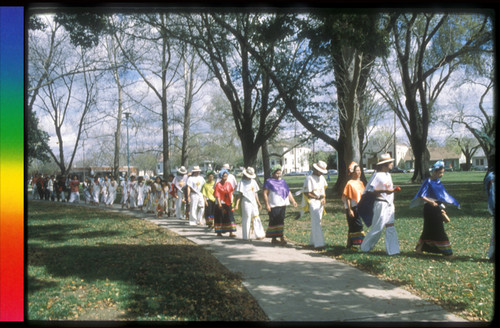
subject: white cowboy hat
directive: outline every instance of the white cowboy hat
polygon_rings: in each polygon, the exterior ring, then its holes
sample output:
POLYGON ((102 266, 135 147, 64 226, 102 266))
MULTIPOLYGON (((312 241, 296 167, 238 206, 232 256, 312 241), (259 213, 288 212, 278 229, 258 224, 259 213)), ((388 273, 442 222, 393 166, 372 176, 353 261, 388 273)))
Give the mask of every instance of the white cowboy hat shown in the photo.
POLYGON ((327 168, 327 164, 323 161, 318 161, 318 162, 313 164, 313 168, 322 173, 322 174, 326 174, 328 172, 327 168))
POLYGON ((251 179, 257 178, 256 177, 256 175, 254 169, 251 167, 246 168, 248 169, 244 169, 242 173, 247 177, 251 179))
POLYGON ((379 160, 380 161, 376 164, 379 165, 390 162, 394 161, 394 159, 392 159, 390 154, 386 153, 381 155, 380 154, 379 160))
POLYGON ((191 172, 201 172, 201 170, 199 166, 194 166, 191 172))
POLYGON ((187 174, 187 170, 186 169, 184 166, 181 166, 177 171, 177 173, 183 174, 187 174))

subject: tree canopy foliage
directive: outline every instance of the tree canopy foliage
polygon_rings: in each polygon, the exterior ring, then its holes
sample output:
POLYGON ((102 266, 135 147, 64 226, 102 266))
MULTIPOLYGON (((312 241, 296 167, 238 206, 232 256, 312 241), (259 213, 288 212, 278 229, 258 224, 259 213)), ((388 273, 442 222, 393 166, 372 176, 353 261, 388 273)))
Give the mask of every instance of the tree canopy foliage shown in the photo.
MULTIPOLYGON (((94 47, 95 62, 107 62, 95 70, 103 70, 100 76, 113 75, 118 87, 121 77, 129 76, 137 87, 124 86, 116 95, 121 99, 125 93, 131 102, 128 107, 144 117, 144 125, 157 126, 156 134, 164 137, 160 147, 163 153, 164 165, 169 170, 169 135, 177 129, 192 129, 189 117, 182 119, 188 125, 181 128, 170 113, 172 107, 192 107, 188 89, 193 86, 184 82, 189 75, 186 71, 186 50, 197 55, 210 72, 231 107, 231 115, 219 116, 223 129, 234 129, 241 145, 244 166, 256 166, 257 154, 275 135, 284 122, 298 121, 316 138, 322 139, 339 153, 339 177, 336 189, 341 190, 346 179, 346 168, 352 160, 362 164, 362 152, 370 122, 365 118, 378 116, 383 103, 396 114, 409 140, 415 159, 414 180, 423 179, 430 164, 425 157, 429 131, 440 108, 439 101, 450 80, 459 72, 471 72, 470 77, 487 75, 487 63, 492 63, 493 43, 493 19, 486 13, 462 13, 408 10, 338 9, 324 9, 305 12, 278 10, 256 11, 244 10, 174 11, 158 10, 133 13, 63 10, 54 16, 56 26, 64 26, 64 38, 58 39, 54 32, 52 42, 63 42, 65 37, 84 52, 94 47), (121 60, 113 63, 100 57, 105 39, 114 36, 121 60)), ((30 76, 30 104, 41 104, 50 94, 51 82, 60 87, 72 80, 64 77, 73 74, 90 77, 87 67, 49 76, 50 67, 40 55, 37 66, 39 75, 30 76)), ((197 145, 207 145, 198 137, 188 139, 189 131, 184 130, 182 163, 186 162, 190 139, 197 145)), ((44 23, 33 14, 29 21, 30 30, 44 29, 44 23)), ((96 101, 96 108, 105 115, 116 116, 96 101)), ((488 116, 494 117, 482 100, 478 100, 480 107, 488 116)), ((490 128, 481 130, 487 135, 492 133, 490 128)), ((120 124, 116 124, 116 135, 120 134, 120 124)), ((206 87, 215 88, 209 82, 206 87)), ((194 80, 202 78, 199 73, 194 80)))

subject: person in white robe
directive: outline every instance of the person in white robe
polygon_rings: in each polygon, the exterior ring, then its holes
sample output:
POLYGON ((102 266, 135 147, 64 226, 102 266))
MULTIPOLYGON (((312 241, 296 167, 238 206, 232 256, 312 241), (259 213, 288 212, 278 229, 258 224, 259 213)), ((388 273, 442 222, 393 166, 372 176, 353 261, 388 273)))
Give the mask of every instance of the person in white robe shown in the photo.
POLYGON ((192 172, 191 176, 187 180, 187 202, 190 206, 189 213, 189 225, 204 225, 204 199, 201 191, 204 184, 205 184, 205 180, 200 174, 201 171, 199 166, 194 166, 192 172))
POLYGON ((254 169, 251 166, 243 170, 243 175, 242 179, 238 184, 235 192, 237 195, 235 210, 237 211, 241 203, 242 231, 242 239, 246 240, 250 239, 251 231, 251 225, 253 222, 253 231, 257 240, 265 239, 265 231, 262 224, 259 213, 262 207, 258 197, 259 186, 255 180, 256 176, 254 169))

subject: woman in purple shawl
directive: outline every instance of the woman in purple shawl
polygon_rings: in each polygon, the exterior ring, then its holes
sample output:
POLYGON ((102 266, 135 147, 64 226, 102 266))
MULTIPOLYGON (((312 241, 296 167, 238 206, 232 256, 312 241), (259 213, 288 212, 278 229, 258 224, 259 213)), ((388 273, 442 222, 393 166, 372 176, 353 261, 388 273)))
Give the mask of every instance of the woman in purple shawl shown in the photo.
POLYGON ((284 222, 286 205, 292 203, 295 208, 297 204, 285 181, 281 177, 281 166, 278 165, 272 168, 272 178, 267 179, 264 184, 263 189, 264 189, 263 194, 266 206, 269 216, 269 225, 265 236, 272 239, 271 244, 276 244, 285 245, 286 243, 284 236, 284 222), (276 240, 279 236, 280 241, 276 240))
POLYGON ((448 194, 440 180, 444 173, 444 161, 438 161, 433 165, 431 177, 425 180, 417 194, 410 204, 411 208, 424 204, 424 220, 423 231, 416 247, 418 253, 426 252, 442 254, 447 258, 451 258, 453 254, 450 242, 444 228, 443 221, 445 217, 444 207, 444 203, 452 204, 460 208, 458 201, 448 194))

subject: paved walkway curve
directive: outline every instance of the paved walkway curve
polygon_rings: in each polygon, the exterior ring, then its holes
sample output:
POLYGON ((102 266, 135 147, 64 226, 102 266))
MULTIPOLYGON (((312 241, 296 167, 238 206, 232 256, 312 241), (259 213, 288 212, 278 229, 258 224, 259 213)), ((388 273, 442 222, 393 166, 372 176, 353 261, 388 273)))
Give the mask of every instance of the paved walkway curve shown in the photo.
MULTIPOLYGON (((237 238, 220 237, 203 226, 190 226, 188 221, 171 218, 156 218, 155 215, 121 209, 119 205, 115 205, 114 210, 130 214, 136 217, 145 219, 174 232, 209 250, 216 258, 232 272, 240 273, 245 287, 252 294, 271 321, 334 322, 405 322, 405 326, 408 322, 467 322, 466 320, 446 311, 441 307, 420 298, 407 291, 349 265, 311 250, 291 245, 283 247, 270 245, 269 239, 247 241, 241 240, 241 226, 237 228, 237 238)), ((101 206, 97 208, 112 210, 101 206)))

